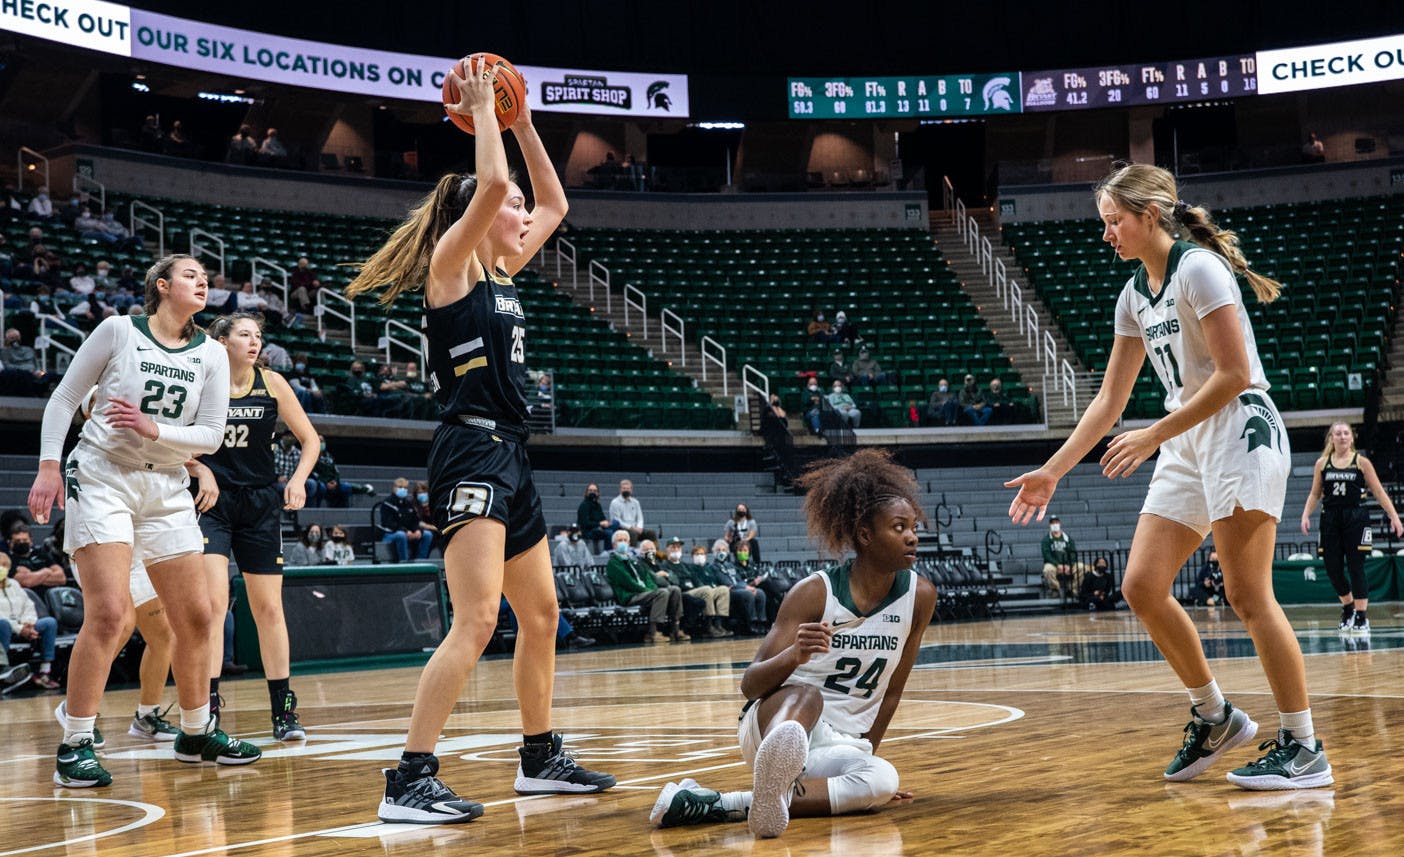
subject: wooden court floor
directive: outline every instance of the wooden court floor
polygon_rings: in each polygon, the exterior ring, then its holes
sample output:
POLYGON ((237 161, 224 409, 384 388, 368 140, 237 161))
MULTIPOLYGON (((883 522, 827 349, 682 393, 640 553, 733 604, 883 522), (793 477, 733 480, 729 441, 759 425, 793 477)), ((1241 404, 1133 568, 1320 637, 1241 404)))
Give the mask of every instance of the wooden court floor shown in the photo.
MULTIPOLYGON (((587 651, 560 657, 556 720, 584 764, 619 776, 618 790, 600 796, 519 798, 511 790, 519 736, 508 660, 485 661, 468 687, 440 745, 444 780, 488 806, 486 816, 465 826, 383 826, 374 819, 382 782, 378 769, 397 760, 418 670, 404 669, 294 677, 309 740, 283 747, 271 739, 264 684, 257 680, 226 682, 230 730, 267 748, 260 763, 239 769, 184 765, 124 734, 136 691, 112 692, 104 702, 105 763, 116 779, 109 789, 61 790, 49 781, 59 732, 51 714, 57 695, 0 701, 0 855, 425 855, 429 853, 616 855, 895 855, 899 854, 1080 855, 1400 855, 1404 847, 1404 607, 1383 603, 1372 607, 1370 648, 1348 652, 1332 625, 1338 611, 1328 607, 1288 611, 1306 650, 1316 723, 1336 771, 1335 786, 1286 794, 1241 792, 1223 780, 1224 771, 1257 758, 1254 747, 1240 748, 1194 783, 1167 784, 1160 774, 1178 747, 1189 707, 1182 691, 1130 613, 1027 618, 932 626, 881 754, 894 763, 915 800, 872 814, 832 819, 798 819, 779 840, 755 842, 743 824, 652 830, 646 817, 661 784, 687 776, 724 791, 749 786, 735 746, 738 678, 757 642, 741 640, 587 651)), ((1258 719, 1264 741, 1277 728, 1274 707, 1240 623, 1229 612, 1201 609, 1194 612, 1219 681, 1236 704, 1258 719)))

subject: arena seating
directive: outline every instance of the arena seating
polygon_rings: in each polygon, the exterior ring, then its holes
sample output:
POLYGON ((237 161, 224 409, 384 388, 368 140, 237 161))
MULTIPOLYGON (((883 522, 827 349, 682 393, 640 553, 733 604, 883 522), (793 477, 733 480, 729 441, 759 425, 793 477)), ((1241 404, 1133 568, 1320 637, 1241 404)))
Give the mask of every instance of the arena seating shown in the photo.
MULTIPOLYGON (((1267 306, 1244 294, 1275 401, 1283 411, 1363 405, 1364 392, 1347 386, 1347 373, 1361 372, 1367 384, 1385 356, 1397 309, 1401 254, 1404 250, 1404 197, 1392 196, 1227 209, 1213 213, 1219 225, 1239 232, 1245 255, 1254 268, 1284 283, 1281 299, 1267 306)), ((1002 236, 1022 263, 1027 281, 1037 289, 1085 366, 1098 372, 1105 368, 1113 336, 1114 299, 1135 268, 1116 260, 1100 238, 1101 225, 1092 220, 1005 224, 1002 236)), ((1131 414, 1151 418, 1163 413, 1161 387, 1147 364, 1133 394, 1131 414)))
MULTIPOLYGON (((811 345, 804 332, 814 310, 822 310, 831 321, 836 311, 845 311, 885 371, 901 375, 873 393, 882 420, 863 418, 863 427, 906 425, 904 411, 909 399, 923 403, 940 377, 950 378, 954 387, 967 372, 974 374, 982 387, 998 375, 1012 398, 1024 404, 1028 420, 1037 411, 1026 388, 925 230, 878 230, 657 231, 590 229, 570 232, 581 265, 594 260, 609 268, 615 289, 626 282, 648 295, 650 309, 669 308, 687 321, 690 342, 707 334, 725 347, 733 371, 748 363, 769 376, 772 389, 780 392, 785 406, 798 413, 803 373, 825 371, 835 345, 811 345)), ((851 392, 860 399, 869 393, 860 386, 851 392)), ((855 350, 845 347, 845 359, 851 363, 855 350)))

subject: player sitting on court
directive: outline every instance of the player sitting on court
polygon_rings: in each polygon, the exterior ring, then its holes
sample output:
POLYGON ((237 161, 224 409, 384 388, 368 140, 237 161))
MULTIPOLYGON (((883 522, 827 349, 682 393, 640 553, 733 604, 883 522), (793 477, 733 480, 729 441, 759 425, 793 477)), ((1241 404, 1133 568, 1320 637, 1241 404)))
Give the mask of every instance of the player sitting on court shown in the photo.
POLYGON ((800 478, 810 531, 835 556, 853 548, 856 558, 800 581, 782 603, 776 621, 741 680, 741 691, 746 696, 738 736, 743 759, 753 768, 753 790, 719 793, 688 779, 664 787, 649 818, 658 827, 748 819, 752 832, 759 837, 778 837, 793 816, 827 816, 874 809, 911 794, 899 791, 899 775, 891 764, 875 755, 897 706, 936 603, 936 588, 910 570, 916 558, 916 523, 922 516, 912 475, 882 451, 868 448, 847 458, 818 463, 800 478))

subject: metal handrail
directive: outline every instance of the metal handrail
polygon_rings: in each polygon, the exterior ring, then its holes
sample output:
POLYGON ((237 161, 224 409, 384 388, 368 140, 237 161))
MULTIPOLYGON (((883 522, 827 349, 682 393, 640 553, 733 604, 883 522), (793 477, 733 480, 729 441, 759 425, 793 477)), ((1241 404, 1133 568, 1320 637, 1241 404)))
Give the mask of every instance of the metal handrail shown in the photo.
POLYGON ((289 283, 290 275, 287 269, 271 261, 261 257, 254 257, 251 261, 251 280, 256 288, 260 285, 264 278, 261 272, 261 267, 279 275, 280 279, 278 283, 280 287, 284 309, 288 308, 289 294, 289 283))
POLYGON ((576 262, 577 256, 575 245, 571 242, 564 238, 558 238, 555 248, 556 258, 556 273, 558 281, 562 280, 563 263, 568 262, 570 266, 572 285, 572 291, 578 290, 578 270, 576 262), (569 255, 564 251, 569 249, 569 255))
POLYGON ((313 313, 317 318, 319 334, 325 332, 325 316, 330 315, 347 322, 350 329, 350 343, 353 353, 356 347, 356 309, 354 301, 327 288, 317 290, 316 306, 313 313), (348 312, 344 313, 326 304, 330 298, 344 303, 348 308, 348 312))
POLYGON ((392 345, 411 352, 416 355, 421 371, 427 364, 427 341, 423 332, 401 322, 388 318, 385 323, 383 335, 379 339, 377 347, 384 350, 386 362, 391 362, 391 349, 392 345), (408 332, 414 337, 417 344, 412 344, 404 340, 392 336, 392 329, 400 329, 408 332))
POLYGON ((83 192, 82 184, 86 184, 96 187, 101 210, 105 212, 107 208, 106 203, 106 192, 105 185, 90 176, 80 173, 75 172, 72 179, 72 188, 75 193, 79 193, 83 192))
POLYGON ((660 353, 666 355, 668 351, 669 336, 671 335, 677 338, 680 355, 678 362, 679 367, 686 367, 686 341, 685 334, 686 328, 685 321, 678 315, 668 308, 664 308, 660 313, 660 353), (675 323, 670 327, 670 319, 675 323))
POLYGON ((165 257, 165 246, 164 215, 162 211, 140 200, 134 200, 130 203, 129 224, 129 230, 134 237, 139 237, 139 228, 148 228, 153 229, 157 232, 158 258, 165 257), (138 208, 153 213, 156 218, 155 222, 137 214, 138 208))
POLYGON ((39 330, 35 342, 35 348, 39 351, 41 360, 41 368, 46 374, 49 370, 49 348, 55 348, 67 355, 70 361, 76 354, 76 349, 54 339, 48 334, 48 328, 52 325, 76 335, 81 341, 89 335, 84 331, 56 315, 45 314, 39 316, 39 330))
POLYGON ((942 183, 942 210, 949 213, 954 221, 957 215, 953 202, 955 201, 953 186, 948 176, 943 176, 942 183))
POLYGON ((702 379, 704 383, 708 380, 707 371, 709 362, 718 364, 723 385, 723 395, 729 395, 726 348, 709 336, 703 336, 700 340, 700 345, 702 368, 702 379), (711 354, 708 350, 709 343, 714 348, 711 354), (718 351, 721 357, 716 356, 718 351))
MULTIPOLYGON (((741 367, 740 376, 743 394, 753 390, 762 395, 762 401, 769 403, 770 388, 769 377, 748 363, 741 367), (751 379, 759 379, 759 383, 751 379)), ((749 408, 749 395, 746 399, 749 408)))
POLYGON ((38 186, 43 187, 50 186, 50 168, 49 159, 41 153, 26 146, 20 146, 17 155, 18 189, 22 191, 24 187, 24 179, 27 172, 25 168, 25 154, 29 155, 31 163, 42 164, 44 181, 38 186))
POLYGON ((648 336, 648 324, 647 295, 641 290, 630 284, 624 284, 622 291, 624 310, 624 321, 626 326, 630 325, 630 319, 629 312, 630 308, 636 309, 642 317, 643 325, 642 335, 645 341, 648 336), (631 299, 631 292, 638 296, 637 300, 631 299))
POLYGON ((190 256, 198 261, 202 255, 209 255, 218 259, 219 263, 218 274, 225 274, 226 242, 218 236, 199 228, 190 228, 189 233, 190 256), (206 240, 218 246, 218 252, 205 245, 206 240))
POLYGON ((610 290, 610 272, 607 267, 595 260, 591 260, 589 265, 590 299, 593 305, 595 301, 595 294, 594 289, 596 282, 600 283, 604 291, 606 307, 606 313, 612 313, 612 300, 610 290), (597 271, 603 272, 602 277, 597 271))

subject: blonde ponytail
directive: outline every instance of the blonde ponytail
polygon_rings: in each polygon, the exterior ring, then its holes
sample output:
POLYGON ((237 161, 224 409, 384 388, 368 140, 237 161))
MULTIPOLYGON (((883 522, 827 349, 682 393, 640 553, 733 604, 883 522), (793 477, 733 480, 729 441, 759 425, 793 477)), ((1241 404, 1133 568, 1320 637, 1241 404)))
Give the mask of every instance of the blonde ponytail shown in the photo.
POLYGON ((449 174, 441 178, 432 192, 411 210, 408 216, 392 233, 386 243, 361 265, 359 273, 344 289, 346 296, 353 298, 379 289, 378 303, 389 306, 402 292, 421 289, 427 276, 434 246, 451 225, 463 215, 476 190, 476 178, 471 175, 449 174))
POLYGON ((1232 231, 1223 229, 1213 222, 1205 208, 1180 204, 1176 209, 1177 219, 1189 233, 1191 241, 1224 257, 1236 273, 1245 277, 1260 303, 1271 303, 1281 295, 1281 283, 1250 269, 1240 247, 1237 234, 1232 231))

